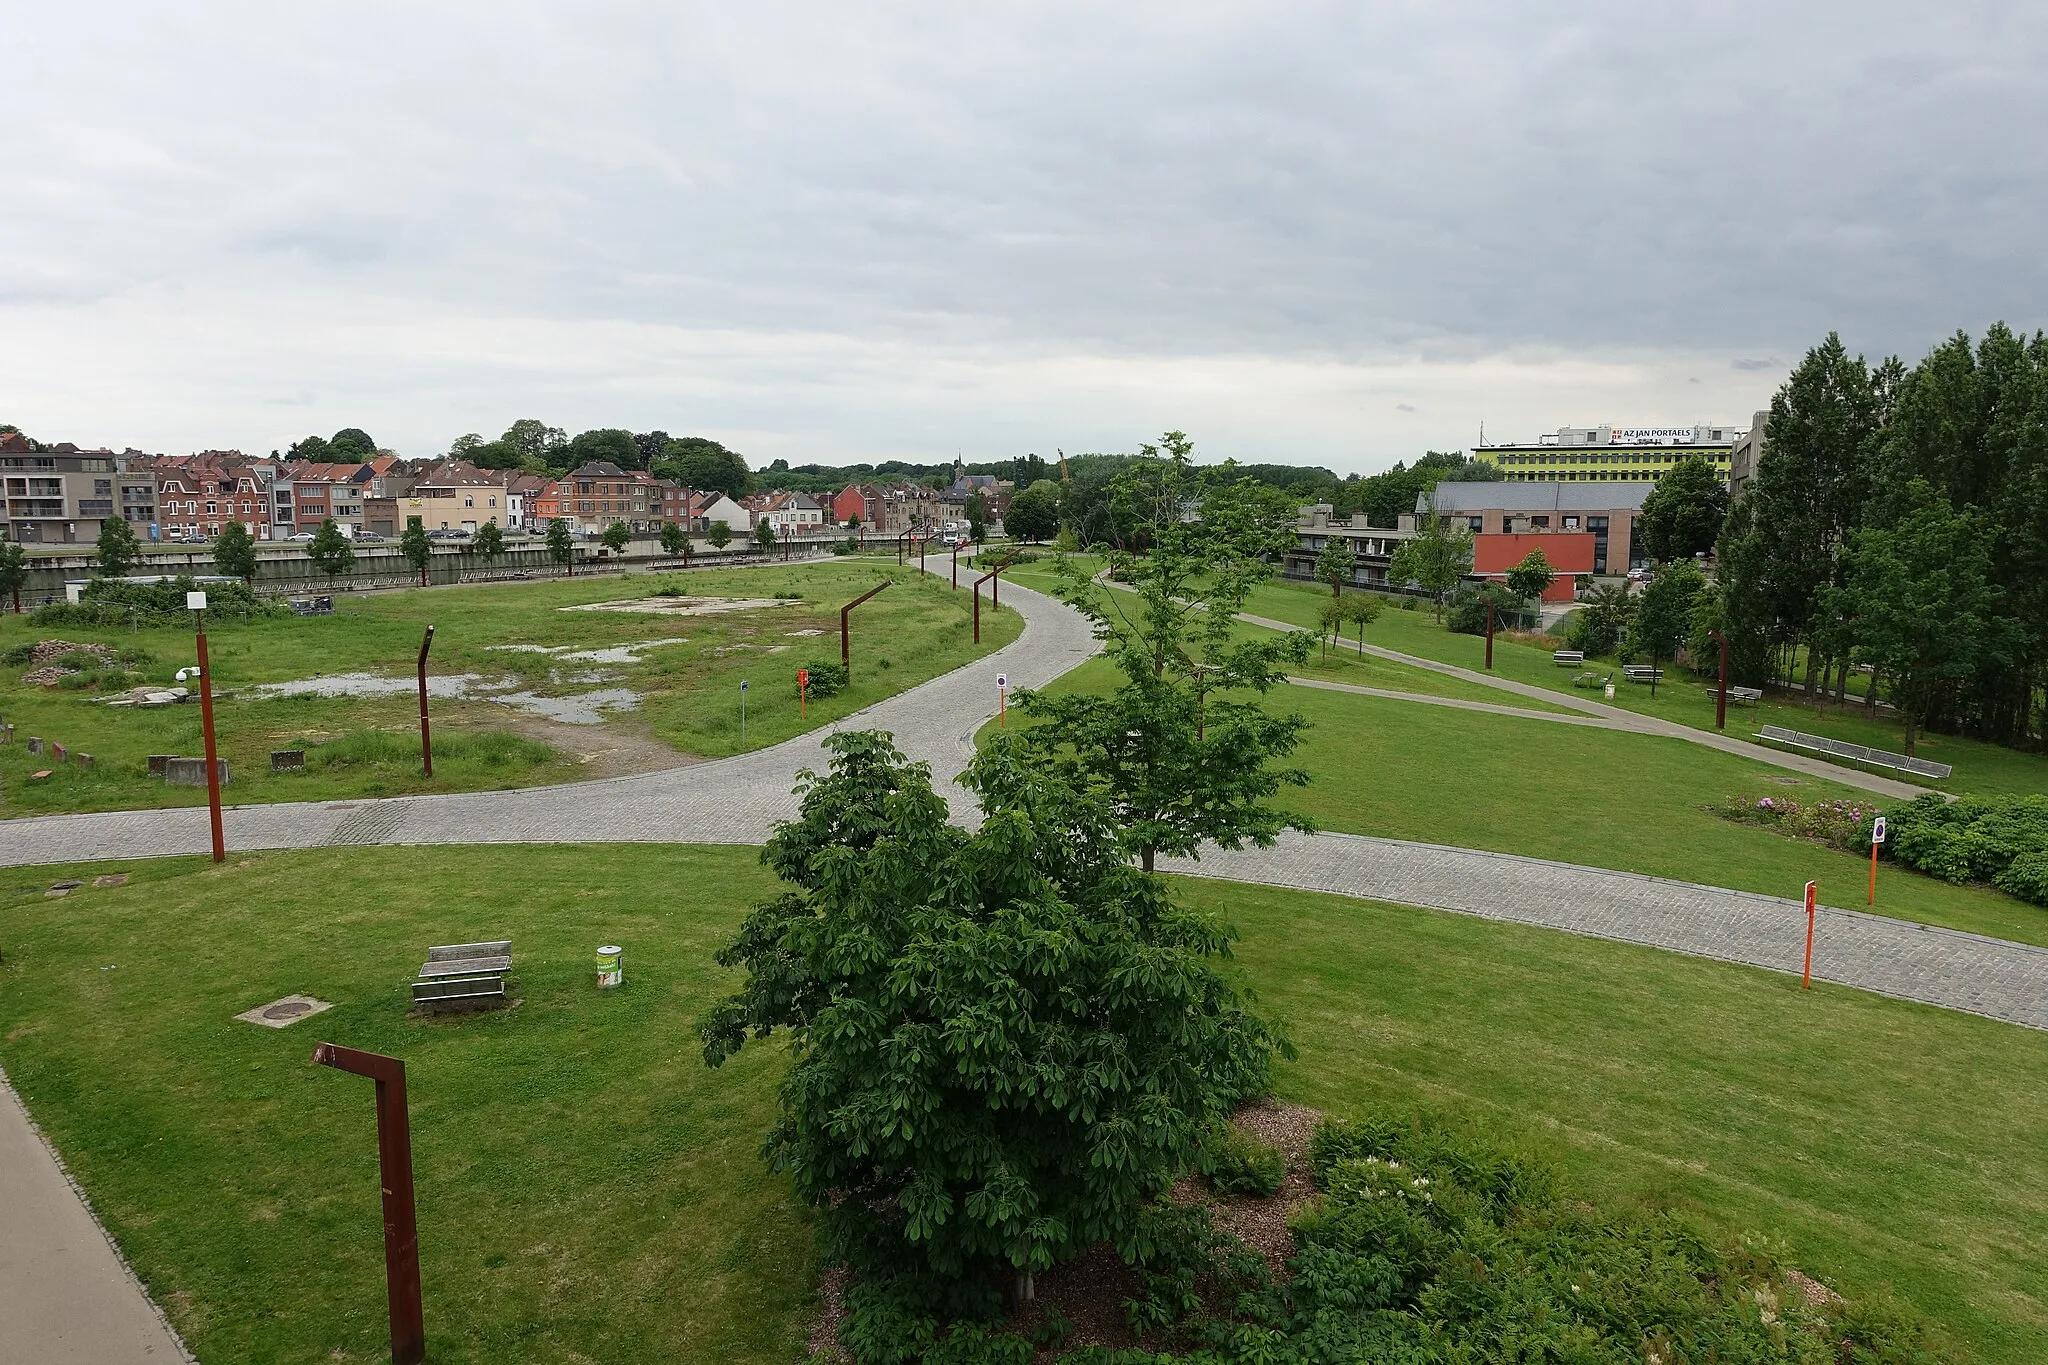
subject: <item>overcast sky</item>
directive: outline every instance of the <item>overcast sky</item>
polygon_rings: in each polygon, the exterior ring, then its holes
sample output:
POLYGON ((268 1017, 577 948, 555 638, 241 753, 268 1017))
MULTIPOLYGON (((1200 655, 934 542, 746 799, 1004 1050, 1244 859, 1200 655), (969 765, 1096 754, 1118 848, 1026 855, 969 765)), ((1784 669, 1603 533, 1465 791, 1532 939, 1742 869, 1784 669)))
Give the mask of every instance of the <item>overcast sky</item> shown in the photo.
POLYGON ((1801 352, 1835 327, 1854 349, 1916 358, 1947 331, 2044 318, 2048 6, 1663 3, 936 5, 649 4, 0 3, 0 417, 43 439, 171 451, 231 446, 257 452, 354 424, 406 455, 436 454, 466 430, 493 436, 516 418, 715 436, 762 464, 1130 449, 1167 427, 1188 430, 1203 457, 1288 460, 1368 472, 1421 452, 1581 425, 1747 421, 1801 352))

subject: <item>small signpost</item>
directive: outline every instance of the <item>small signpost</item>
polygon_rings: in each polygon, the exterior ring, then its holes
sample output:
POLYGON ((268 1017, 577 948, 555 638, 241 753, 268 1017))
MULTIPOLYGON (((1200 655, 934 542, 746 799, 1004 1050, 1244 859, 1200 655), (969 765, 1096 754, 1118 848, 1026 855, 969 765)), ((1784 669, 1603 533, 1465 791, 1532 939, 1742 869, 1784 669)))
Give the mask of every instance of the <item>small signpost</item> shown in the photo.
POLYGON ((807 690, 809 679, 809 672, 807 666, 798 669, 797 675, 800 697, 800 720, 807 718, 807 690))
POLYGON ((1006 727, 1006 699, 1007 679, 1005 674, 998 673, 996 681, 999 693, 999 727, 1006 727))
POLYGON ((1805 961, 1802 976, 1802 989, 1810 989, 1811 979, 1811 965, 1817 901, 1817 882, 1811 880, 1804 885, 1804 900, 1807 917, 1807 926, 1805 950, 1805 961))
POLYGON ((1874 905, 1879 848, 1886 840, 1888 832, 1886 818, 1883 814, 1878 814, 1875 818, 1871 838, 1871 857, 1867 905, 1874 905))

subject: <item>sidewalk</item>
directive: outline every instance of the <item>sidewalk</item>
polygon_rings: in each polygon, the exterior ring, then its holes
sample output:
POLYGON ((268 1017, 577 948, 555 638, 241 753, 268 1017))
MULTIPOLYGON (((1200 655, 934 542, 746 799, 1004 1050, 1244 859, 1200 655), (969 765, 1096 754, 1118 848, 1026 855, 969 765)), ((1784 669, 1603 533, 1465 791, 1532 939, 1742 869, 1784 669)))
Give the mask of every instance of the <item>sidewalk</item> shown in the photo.
POLYGON ((167 1365, 192 1360, 119 1256, 32 1123, 5 1076, 0 1071, 0 1360, 37 1365, 167 1365))

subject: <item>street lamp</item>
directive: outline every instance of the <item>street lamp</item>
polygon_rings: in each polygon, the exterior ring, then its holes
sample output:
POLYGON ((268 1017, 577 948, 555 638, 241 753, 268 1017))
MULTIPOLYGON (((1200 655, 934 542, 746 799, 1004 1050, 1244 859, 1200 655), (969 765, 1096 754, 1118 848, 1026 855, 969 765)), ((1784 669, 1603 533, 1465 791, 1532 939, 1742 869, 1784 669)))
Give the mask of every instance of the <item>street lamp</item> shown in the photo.
POLYGON ((205 591, 188 591, 185 605, 195 613, 196 648, 200 689, 205 763, 207 779, 213 861, 220 863, 225 861, 224 831, 220 793, 220 779, 210 683, 211 679, 207 639, 204 629, 203 614, 208 604, 205 591))

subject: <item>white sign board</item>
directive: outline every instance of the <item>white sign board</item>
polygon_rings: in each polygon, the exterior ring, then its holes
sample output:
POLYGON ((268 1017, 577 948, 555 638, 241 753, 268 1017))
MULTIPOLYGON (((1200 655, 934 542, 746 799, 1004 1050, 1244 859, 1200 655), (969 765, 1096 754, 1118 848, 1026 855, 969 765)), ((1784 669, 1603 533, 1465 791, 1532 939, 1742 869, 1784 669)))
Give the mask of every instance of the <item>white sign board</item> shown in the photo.
POLYGON ((207 608, 207 594, 203 591, 188 591, 186 595, 186 604, 189 610, 202 611, 207 608))
POLYGON ((1876 845, 1885 843, 1887 839, 1887 823, 1884 815, 1878 814, 1875 819, 1872 834, 1872 843, 1876 845))
POLYGON ((1006 675, 999 673, 996 679, 996 682, 999 689, 1006 689, 1007 685, 1007 680, 1006 675))

